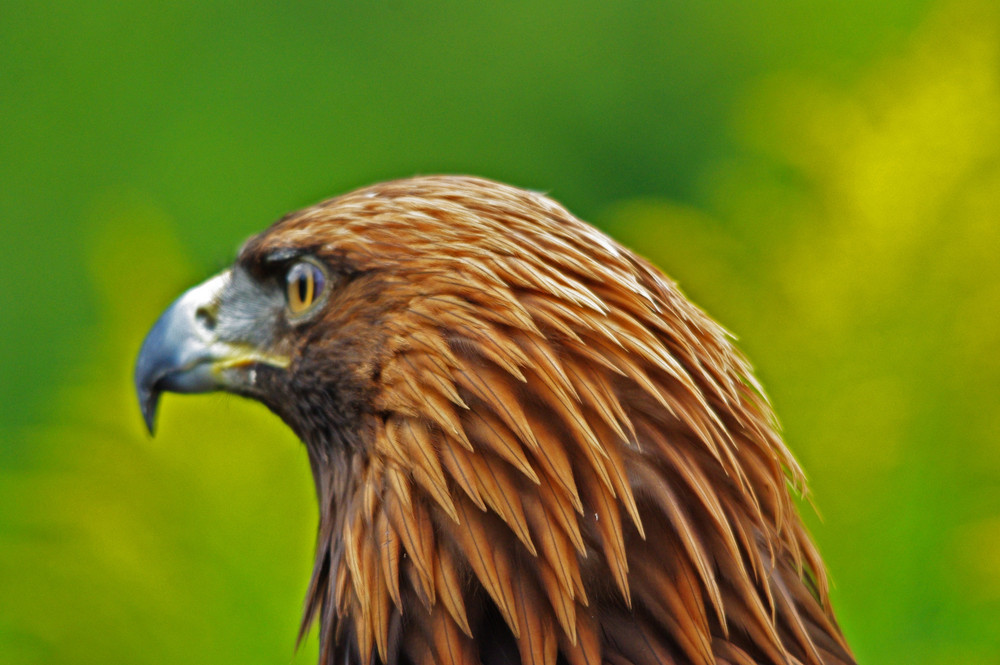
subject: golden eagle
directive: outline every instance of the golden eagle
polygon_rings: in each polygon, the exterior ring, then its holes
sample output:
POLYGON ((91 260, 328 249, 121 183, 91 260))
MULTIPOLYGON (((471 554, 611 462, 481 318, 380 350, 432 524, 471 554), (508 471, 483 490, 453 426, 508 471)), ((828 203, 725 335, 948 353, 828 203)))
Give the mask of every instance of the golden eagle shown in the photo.
POLYGON ((151 432, 160 393, 223 390, 259 400, 282 418, 306 444, 321 510, 315 563, 302 629, 319 620, 321 664, 456 664, 834 664, 855 662, 830 610, 824 566, 798 516, 788 487, 802 487, 802 473, 777 431, 771 409, 749 366, 724 330, 696 307, 655 267, 580 220, 546 196, 478 178, 439 176, 389 182, 359 190, 286 216, 245 244, 232 268, 183 294, 160 318, 141 347, 135 377, 141 408, 151 432))

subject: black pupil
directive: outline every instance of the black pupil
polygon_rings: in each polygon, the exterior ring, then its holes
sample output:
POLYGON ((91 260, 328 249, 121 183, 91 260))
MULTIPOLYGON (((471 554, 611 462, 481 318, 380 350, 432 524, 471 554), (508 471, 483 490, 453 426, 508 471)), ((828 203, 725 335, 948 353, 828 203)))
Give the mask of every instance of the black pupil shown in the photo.
POLYGON ((306 275, 303 274, 299 276, 298 283, 298 293, 300 302, 305 303, 308 293, 308 279, 306 275))

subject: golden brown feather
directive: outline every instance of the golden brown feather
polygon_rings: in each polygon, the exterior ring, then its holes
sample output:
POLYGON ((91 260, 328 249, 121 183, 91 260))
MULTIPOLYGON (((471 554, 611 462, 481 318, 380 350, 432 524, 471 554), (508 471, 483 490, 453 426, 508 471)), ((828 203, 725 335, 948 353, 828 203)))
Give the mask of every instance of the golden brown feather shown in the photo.
POLYGON ((829 606, 824 568, 797 515, 788 486, 803 487, 801 471, 779 436, 767 399, 727 333, 691 303, 661 272, 540 194, 470 177, 424 177, 372 186, 290 215, 244 246, 238 263, 251 272, 291 247, 310 254, 339 276, 317 321, 301 331, 293 326, 274 344, 291 358, 286 378, 272 380, 273 395, 255 395, 284 417, 307 443, 322 511, 316 559, 304 623, 320 622, 321 662, 579 664, 854 663, 829 606))

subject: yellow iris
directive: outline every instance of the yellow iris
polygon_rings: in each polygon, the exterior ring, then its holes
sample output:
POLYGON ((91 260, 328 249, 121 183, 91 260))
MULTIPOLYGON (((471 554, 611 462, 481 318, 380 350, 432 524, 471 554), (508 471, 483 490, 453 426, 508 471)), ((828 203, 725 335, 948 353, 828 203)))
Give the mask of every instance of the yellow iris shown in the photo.
POLYGON ((325 283, 325 276, 319 267, 310 261, 302 261, 292 266, 286 277, 286 296, 289 310, 293 315, 302 314, 312 307, 321 294, 325 283))

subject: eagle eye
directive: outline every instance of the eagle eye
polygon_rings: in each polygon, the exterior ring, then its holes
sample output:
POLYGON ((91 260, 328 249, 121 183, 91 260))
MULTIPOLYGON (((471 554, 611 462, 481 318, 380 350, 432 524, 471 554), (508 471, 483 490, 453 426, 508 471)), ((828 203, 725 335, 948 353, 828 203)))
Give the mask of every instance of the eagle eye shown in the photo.
POLYGON ((298 262, 291 266, 286 275, 286 298, 289 311, 292 315, 300 315, 305 313, 313 307, 320 299, 324 292, 326 284, 326 278, 322 269, 312 261, 304 260, 298 262))

